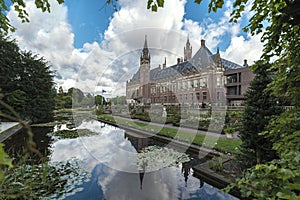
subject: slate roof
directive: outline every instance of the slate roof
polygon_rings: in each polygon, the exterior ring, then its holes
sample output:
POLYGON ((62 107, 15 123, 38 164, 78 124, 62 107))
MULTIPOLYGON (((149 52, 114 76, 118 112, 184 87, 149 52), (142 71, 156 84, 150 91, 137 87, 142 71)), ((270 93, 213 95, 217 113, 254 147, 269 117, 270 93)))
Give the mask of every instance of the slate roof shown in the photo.
POLYGON ((162 69, 156 68, 151 70, 150 73, 150 80, 157 81, 155 80, 165 79, 177 76, 179 74, 183 74, 188 72, 197 71, 197 70, 190 62, 186 61, 181 63, 162 69))
POLYGON ((236 69, 244 67, 240 65, 232 62, 225 59, 221 58, 223 66, 224 66, 225 70, 225 71, 229 69, 236 69))
POLYGON ((191 59, 190 62, 198 69, 205 68, 211 66, 211 65, 214 61, 214 56, 206 46, 202 47, 201 47, 191 59))
MULTIPOLYGON (((159 67, 150 70, 150 80, 154 81, 168 78, 177 76, 179 74, 183 74, 188 72, 197 71, 197 69, 188 61, 186 61, 181 63, 162 69, 159 68, 159 67)), ((133 81, 135 80, 139 80, 140 78, 140 70, 138 70, 133 76, 131 80, 133 81)))
MULTIPOLYGON (((139 80, 140 78, 140 70, 138 70, 133 76, 131 80, 134 81, 135 80, 139 80)), ((152 70, 151 69, 151 71, 152 71, 152 70)))
MULTIPOLYGON (((166 79, 177 76, 179 74, 184 74, 188 72, 197 71, 201 69, 202 68, 206 68, 210 66, 214 62, 216 54, 212 54, 210 50, 205 46, 201 47, 191 59, 191 60, 179 63, 172 66, 161 69, 158 67, 150 70, 150 79, 151 81, 155 81, 163 79, 166 79)), ((222 63, 225 69, 226 70, 233 69, 242 68, 242 66, 222 58, 221 59, 222 63)), ((133 76, 131 80, 133 81, 135 80, 139 80, 140 78, 140 70, 138 70, 133 76)))

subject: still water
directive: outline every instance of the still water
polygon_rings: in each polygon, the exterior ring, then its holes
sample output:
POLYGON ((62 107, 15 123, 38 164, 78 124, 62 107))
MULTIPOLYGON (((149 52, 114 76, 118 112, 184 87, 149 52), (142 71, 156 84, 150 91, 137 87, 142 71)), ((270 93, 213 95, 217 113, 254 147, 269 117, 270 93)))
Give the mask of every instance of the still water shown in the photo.
MULTIPOLYGON (((79 186, 81 189, 78 193, 66 195, 64 199, 117 199, 115 200, 126 199, 140 200, 147 199, 159 200, 168 199, 237 199, 229 194, 224 194, 218 189, 202 181, 195 172, 191 164, 203 162, 192 156, 167 147, 162 143, 146 137, 137 137, 137 135, 130 133, 126 133, 122 130, 102 123, 94 120, 88 121, 82 121, 76 129, 81 130, 89 129, 92 133, 91 135, 82 134, 78 131, 80 137, 63 139, 51 136, 47 133, 65 129, 74 129, 65 125, 56 126, 52 128, 38 128, 34 129, 35 134, 38 138, 35 139, 41 148, 45 148, 44 151, 48 153, 49 158, 52 163, 74 160, 79 164, 81 168, 90 173, 90 177, 88 181, 84 182, 79 186), (146 148, 149 151, 142 151, 146 148)), ((12 140, 16 142, 17 138, 12 140)))

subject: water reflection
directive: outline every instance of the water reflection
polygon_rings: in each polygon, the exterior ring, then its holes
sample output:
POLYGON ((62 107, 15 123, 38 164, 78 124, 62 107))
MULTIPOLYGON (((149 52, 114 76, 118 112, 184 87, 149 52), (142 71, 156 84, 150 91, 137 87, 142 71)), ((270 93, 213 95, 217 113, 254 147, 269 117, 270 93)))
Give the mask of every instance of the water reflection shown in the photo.
POLYGON ((124 131, 110 126, 106 126, 98 121, 83 121, 77 129, 88 129, 99 134, 87 137, 81 137, 73 139, 62 139, 53 143, 51 147, 52 148, 51 161, 64 161, 72 159, 77 159, 81 161, 82 167, 89 171, 92 175, 90 182, 83 184, 84 190, 68 198, 69 199, 142 199, 235 199, 234 197, 222 193, 217 189, 204 182, 196 176, 192 166, 203 161, 195 159, 172 167, 166 167, 156 171, 148 172, 144 169, 138 169, 136 164, 137 158, 136 154, 146 147, 156 143, 152 139, 135 137, 132 133, 124 133, 124 131))

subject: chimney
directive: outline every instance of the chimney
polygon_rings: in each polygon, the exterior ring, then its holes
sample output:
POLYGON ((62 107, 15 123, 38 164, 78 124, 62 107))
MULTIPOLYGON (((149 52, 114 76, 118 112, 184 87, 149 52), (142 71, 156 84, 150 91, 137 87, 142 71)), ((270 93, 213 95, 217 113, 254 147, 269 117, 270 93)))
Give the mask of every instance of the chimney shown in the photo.
POLYGON ((165 62, 163 64, 163 69, 166 68, 166 56, 165 58, 165 62))
POLYGON ((201 47, 205 47, 205 40, 203 39, 201 39, 201 47))
POLYGON ((159 69, 161 69, 161 64, 159 64, 159 69))
POLYGON ((244 59, 244 62, 243 67, 248 67, 247 59, 244 59))
POLYGON ((180 58, 177 58, 177 64, 181 63, 180 62, 180 58))

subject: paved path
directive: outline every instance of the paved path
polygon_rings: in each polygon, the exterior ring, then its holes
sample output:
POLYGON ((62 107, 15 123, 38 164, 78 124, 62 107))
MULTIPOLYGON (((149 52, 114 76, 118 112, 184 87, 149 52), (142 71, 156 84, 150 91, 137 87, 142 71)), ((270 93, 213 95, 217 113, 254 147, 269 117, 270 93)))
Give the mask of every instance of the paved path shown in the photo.
POLYGON ((17 132, 22 128, 22 125, 17 122, 1 122, 0 125, 0 142, 3 142, 4 141, 11 136, 17 132))
POLYGON ((117 116, 113 116, 113 117, 127 120, 132 121, 139 122, 152 125, 156 125, 157 126, 170 128, 177 129, 184 131, 193 132, 198 134, 207 135, 215 137, 227 138, 232 139, 238 140, 239 139, 238 134, 238 132, 236 132, 231 136, 233 137, 228 137, 224 134, 217 133, 205 131, 195 129, 191 128, 183 127, 178 127, 171 124, 162 124, 154 122, 146 122, 138 119, 124 118, 126 117, 117 116))
POLYGON ((0 122, 0 133, 1 133, 9 129, 18 124, 18 122, 0 122))

